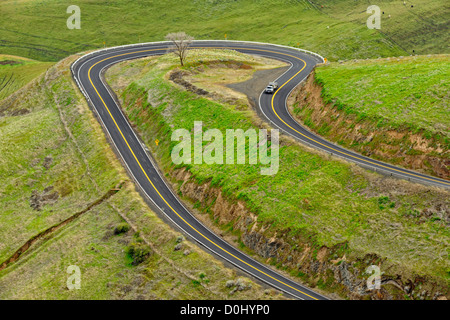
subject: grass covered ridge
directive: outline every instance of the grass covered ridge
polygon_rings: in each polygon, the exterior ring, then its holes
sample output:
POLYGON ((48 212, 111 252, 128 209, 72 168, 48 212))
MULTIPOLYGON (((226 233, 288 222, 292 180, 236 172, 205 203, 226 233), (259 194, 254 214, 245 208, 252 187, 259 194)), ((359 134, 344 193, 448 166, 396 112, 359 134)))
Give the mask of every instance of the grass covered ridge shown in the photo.
POLYGON ((1 52, 46 61, 56 61, 73 53, 103 47, 104 42, 109 46, 150 41, 160 41, 169 32, 184 31, 198 39, 223 39, 238 40, 260 41, 300 47, 317 52, 331 60, 359 58, 371 58, 412 54, 412 50, 419 54, 448 52, 446 41, 448 7, 438 0, 415 0, 413 8, 404 7, 401 1, 380 0, 376 3, 386 14, 382 16, 382 27, 380 31, 367 29, 366 21, 369 16, 365 11, 370 4, 361 1, 345 0, 336 1, 286 0, 267 0, 263 1, 243 0, 203 1, 195 0, 139 1, 117 0, 106 2, 83 0, 76 2, 81 10, 81 30, 69 30, 66 25, 68 2, 61 0, 16 1, 9 0, 0 2, 0 11, 5 18, 0 21, 1 52))
POLYGON ((319 134, 350 149, 376 159, 446 179, 450 177, 449 163, 450 155, 450 118, 449 97, 450 57, 446 55, 431 55, 368 60, 360 60, 334 63, 316 68, 315 72, 291 94, 289 105, 291 113, 302 123, 319 134))
POLYGON ((25 243, 36 235, 87 208, 110 190, 122 184, 121 188, 108 198, 59 229, 39 239, 15 261, 0 271, 0 299, 251 299, 277 299, 281 296, 274 290, 265 290, 259 285, 244 277, 240 280, 252 285, 250 289, 230 294, 231 289, 226 287, 226 282, 240 277, 194 244, 187 241, 152 212, 140 196, 111 149, 99 124, 72 80, 69 67, 76 58, 72 56, 58 63, 24 90, 20 90, 0 103, 5 113, 0 119, 0 208, 0 265, 25 243), (81 290, 68 290, 66 285, 69 275, 66 268, 77 265, 81 271, 81 290), (16 110, 24 109, 29 113, 14 116, 16 110), (181 250, 173 250, 177 244, 181 250))
MULTIPOLYGON (((418 274, 435 279, 440 283, 449 283, 449 262, 445 252, 449 239, 449 232, 445 215, 448 193, 426 187, 409 185, 405 182, 387 179, 369 174, 351 165, 311 152, 287 139, 280 144, 280 171, 274 176, 260 176, 259 165, 185 165, 198 185, 209 181, 212 186, 219 187, 231 202, 244 201, 247 207, 257 215, 258 223, 267 226, 269 231, 287 235, 298 243, 304 241, 318 249, 322 246, 334 247, 344 243, 348 244, 345 254, 352 257, 373 253, 386 258, 390 266, 390 271, 405 274, 418 274), (435 212, 435 218, 424 219, 423 212, 428 210, 435 212), (433 209, 437 204, 445 205, 444 214, 433 209)), ((241 129, 257 128, 258 122, 250 110, 242 110, 231 104, 222 104, 203 98, 179 88, 167 80, 168 72, 177 67, 177 61, 172 55, 117 64, 107 71, 107 80, 120 95, 127 115, 136 126, 166 173, 176 168, 171 161, 170 152, 175 143, 170 141, 172 131, 179 128, 193 129, 193 121, 202 121, 204 129, 216 128, 223 131, 228 128, 241 129), (154 142, 155 138, 160 141, 157 147, 154 142)), ((255 58, 231 51, 212 51, 195 50, 184 69, 188 71, 202 61, 219 60, 223 63, 239 59, 246 64, 255 65, 255 58)))
POLYGON ((415 56, 403 58, 395 58, 339 63, 334 63, 316 68, 316 81, 323 86, 323 96, 327 102, 332 102, 349 113, 361 114, 365 117, 370 117, 388 120, 391 126, 407 126, 418 129, 424 129, 433 134, 438 133, 447 138, 445 142, 450 147, 450 108, 449 104, 450 74, 450 55, 439 55, 435 56, 415 56))

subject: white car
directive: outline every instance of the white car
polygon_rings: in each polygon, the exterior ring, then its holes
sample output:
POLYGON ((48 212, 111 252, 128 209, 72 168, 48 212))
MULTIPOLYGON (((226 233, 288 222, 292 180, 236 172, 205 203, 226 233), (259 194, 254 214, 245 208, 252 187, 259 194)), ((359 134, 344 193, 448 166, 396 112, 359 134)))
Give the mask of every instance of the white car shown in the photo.
POLYGON ((275 91, 273 86, 272 85, 268 85, 265 89, 265 93, 273 93, 275 91))
POLYGON ((278 84, 275 82, 270 82, 268 86, 266 87, 264 92, 267 93, 274 93, 278 87, 278 84))

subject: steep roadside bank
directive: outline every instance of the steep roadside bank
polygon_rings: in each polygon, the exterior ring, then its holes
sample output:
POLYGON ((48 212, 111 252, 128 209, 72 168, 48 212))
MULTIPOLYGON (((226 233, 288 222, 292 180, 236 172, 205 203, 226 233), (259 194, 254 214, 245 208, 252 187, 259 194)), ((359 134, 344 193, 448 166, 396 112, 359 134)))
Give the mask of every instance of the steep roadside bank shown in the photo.
MULTIPOLYGON (((266 181, 258 175, 250 175, 254 170, 249 165, 241 168, 190 165, 174 166, 170 159, 170 151, 173 146, 170 137, 173 130, 182 127, 189 129, 194 120, 203 120, 210 127, 229 127, 237 123, 245 126, 252 117, 252 112, 230 105, 219 105, 184 90, 186 86, 177 86, 163 79, 171 79, 173 65, 167 56, 117 64, 107 71, 107 79, 117 93, 127 115, 141 135, 178 194, 191 202, 193 210, 198 209, 198 217, 213 228, 221 229, 224 236, 234 238, 236 246, 258 253, 262 259, 317 287, 354 299, 406 298, 423 299, 444 298, 448 293, 448 286, 441 274, 433 272, 438 263, 424 257, 423 239, 416 235, 430 232, 434 215, 441 216, 443 236, 426 245, 440 257, 442 253, 439 241, 447 242, 448 210, 445 200, 449 195, 443 191, 369 174, 359 168, 335 161, 329 161, 307 152, 289 139, 284 139, 281 144, 284 151, 280 168, 280 174, 266 181), (366 291, 364 270, 372 264, 379 265, 383 273, 383 285, 380 291, 366 291), (415 198, 419 194, 428 196, 415 198), (407 214, 409 209, 415 215, 407 214), (424 212, 434 212, 427 216, 424 212)), ((190 72, 188 66, 183 72, 190 72)))

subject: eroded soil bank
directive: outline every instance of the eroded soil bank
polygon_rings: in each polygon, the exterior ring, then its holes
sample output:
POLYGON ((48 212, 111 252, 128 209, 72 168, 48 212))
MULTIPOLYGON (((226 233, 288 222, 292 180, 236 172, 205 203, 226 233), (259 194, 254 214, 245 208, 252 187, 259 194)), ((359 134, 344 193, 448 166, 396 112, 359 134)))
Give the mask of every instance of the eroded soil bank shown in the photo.
POLYGON ((396 299, 433 299, 446 300, 448 292, 445 285, 437 283, 428 277, 408 273, 402 274, 397 267, 387 259, 374 254, 367 254, 359 258, 346 256, 347 243, 343 243, 331 248, 324 246, 317 248, 302 237, 294 237, 289 234, 289 230, 272 231, 270 226, 258 222, 258 216, 249 210, 244 201, 234 201, 227 198, 219 188, 212 186, 210 182, 203 184, 198 184, 190 172, 183 168, 171 171, 169 177, 173 187, 183 198, 191 203, 191 212, 195 212, 197 217, 210 228, 238 247, 248 249, 261 261, 274 266, 296 281, 300 280, 310 286, 323 291, 335 298, 342 297, 353 299, 387 300, 396 299), (381 288, 377 290, 367 290, 367 282, 368 275, 365 270, 372 264, 385 271, 381 276, 381 288), (398 270, 393 272, 389 270, 398 270))
POLYGON ((421 132, 413 133, 410 128, 402 127, 394 129, 387 126, 381 126, 373 119, 361 119, 355 114, 348 114, 329 103, 325 103, 321 96, 322 86, 315 82, 314 72, 312 72, 307 79, 294 90, 288 100, 289 110, 292 116, 300 123, 316 133, 366 156, 445 179, 450 179, 450 158, 449 150, 432 137, 427 139, 421 132))

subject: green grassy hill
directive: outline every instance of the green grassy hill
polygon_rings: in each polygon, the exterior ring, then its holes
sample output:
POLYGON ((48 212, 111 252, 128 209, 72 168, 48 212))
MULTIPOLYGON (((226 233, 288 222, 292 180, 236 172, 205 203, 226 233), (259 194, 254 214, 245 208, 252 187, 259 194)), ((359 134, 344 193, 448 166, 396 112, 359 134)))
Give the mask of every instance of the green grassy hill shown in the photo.
POLYGON ((53 63, 40 62, 9 55, 0 55, 0 100, 1 100, 21 88, 49 68, 53 63))
POLYGON ((450 14, 450 5, 441 0, 399 0, 395 1, 389 0, 380 0, 375 2, 367 1, 331 0, 322 0, 320 1, 313 1, 324 7, 320 10, 328 15, 342 19, 348 19, 355 23, 365 23, 369 15, 365 12, 369 5, 375 5, 379 6, 382 14, 381 27, 379 31, 385 38, 399 47, 408 54, 449 53, 448 41, 449 25, 448 18, 450 14))
POLYGON ((440 133, 450 139, 450 110, 448 93, 450 88, 450 56, 446 55, 439 56, 418 56, 399 59, 395 58, 391 59, 350 62, 342 64, 334 63, 327 66, 316 68, 316 78, 318 82, 324 85, 324 96, 328 99, 337 99, 335 104, 343 104, 342 108, 349 108, 348 112, 364 113, 367 117, 384 118, 400 126, 404 124, 428 130, 432 133, 440 133))
MULTIPOLYGON (((0 271, 0 298, 79 299, 133 298, 166 299, 278 298, 277 294, 252 282, 252 289, 231 294, 225 283, 239 276, 190 242, 182 241, 183 250, 173 250, 181 238, 150 210, 139 195, 107 143, 100 127, 71 79, 69 66, 74 57, 53 64, 75 52, 122 44, 162 40, 168 32, 184 31, 199 39, 225 39, 262 41, 302 47, 319 53, 331 60, 361 59, 416 54, 448 52, 447 40, 449 7, 436 0, 416 0, 412 9, 410 2, 380 0, 378 4, 384 12, 381 31, 366 28, 368 2, 347 0, 301 0, 147 1, 113 0, 104 2, 85 0, 78 1, 81 11, 81 30, 69 30, 66 26, 68 1, 58 0, 4 0, 0 5, 0 146, 0 265, 37 235, 47 231, 15 261, 0 271), (68 291, 65 286, 68 265, 81 267, 83 276, 82 290, 68 291), (146 261, 136 266, 130 248, 142 248, 150 252, 146 261), (135 227, 126 232, 114 232, 128 224, 135 227), (106 194, 108 198, 96 204, 106 194), (35 78, 50 68, 42 77, 35 78)), ((307 242, 315 253, 323 246, 346 248, 335 252, 339 259, 361 257, 369 252, 388 260, 380 261, 391 273, 432 282, 448 288, 449 266, 446 251, 449 237, 445 205, 448 196, 445 192, 380 178, 348 164, 324 157, 289 140, 282 143, 280 171, 275 177, 262 177, 258 167, 194 166, 187 167, 197 185, 209 182, 221 189, 232 202, 244 201, 270 233, 280 230, 300 243, 307 242)), ((250 110, 204 99, 175 87, 162 79, 176 61, 168 56, 159 59, 130 62, 113 67, 109 74, 128 84, 121 96, 129 104, 127 112, 151 147, 156 134, 161 142, 159 149, 153 150, 165 169, 171 170, 169 159, 171 125, 190 128, 194 120, 203 120, 209 127, 230 128, 239 123, 242 128, 254 128, 258 122, 250 110), (149 94, 157 97, 149 104, 130 104, 149 94), (157 118, 160 125, 153 126, 148 122, 149 116, 157 118), (126 69, 131 69, 132 79, 122 76, 126 69)), ((424 58, 412 58, 421 68, 420 72, 430 79, 411 77, 419 87, 406 88, 412 100, 425 102, 427 109, 408 106, 428 129, 447 125, 445 98, 446 81, 435 93, 432 82, 448 75, 448 64, 445 60, 437 69, 424 58)), ((363 89, 350 92, 342 84, 346 79, 333 72, 341 68, 354 80, 365 84, 369 99, 376 99, 379 86, 395 92, 396 78, 392 77, 381 83, 365 80, 353 62, 322 69, 322 76, 343 80, 334 87, 333 94, 352 104, 360 98, 363 89)), ((368 112, 397 111, 402 102, 402 95, 388 95, 392 105, 361 105, 368 112)), ((244 54, 217 52, 210 59, 250 61, 244 54)), ((417 72, 417 65, 406 62, 404 66, 391 65, 394 73, 405 67, 411 72, 417 72)), ((379 67, 361 64, 379 77, 379 67)), ((236 235, 233 224, 219 227, 236 235)), ((208 213, 210 208, 195 202, 196 208, 208 213)), ((402 122, 414 119, 403 112, 402 122)), ((314 286, 319 280, 305 277, 314 286)), ((186 71, 190 72, 197 66, 188 64, 186 71)), ((417 299, 417 291, 409 296, 417 299)), ((298 276, 303 272, 290 270, 298 276)))
POLYGON ((243 282, 253 287, 231 294, 232 288, 226 287, 226 280, 238 280, 236 273, 192 243, 185 240, 152 212, 140 196, 110 147, 101 128, 72 79, 68 66, 77 58, 72 56, 56 64, 46 73, 30 83, 26 90, 18 92, 0 102, 0 141, 0 299, 235 299, 280 298, 275 291, 267 290, 243 277, 243 282), (69 291, 66 284, 69 276, 66 270, 71 264, 81 268, 81 289, 69 291), (142 252, 143 261, 137 259, 135 252, 142 252), (181 250, 173 250, 178 243, 181 250), (19 248, 22 252, 16 261, 19 248))
MULTIPOLYGON (((344 244, 348 245, 345 255, 350 260, 370 254, 379 256, 392 277, 395 272, 402 274, 419 274, 448 284, 448 262, 442 255, 449 237, 445 221, 437 217, 425 219, 423 213, 434 208, 449 196, 446 192, 373 176, 355 166, 315 153, 288 139, 281 143, 279 172, 272 176, 261 176, 260 165, 195 164, 174 166, 170 156, 174 143, 170 141, 172 131, 177 128, 192 130, 194 121, 203 121, 204 130, 211 128, 225 129, 230 128, 257 128, 261 123, 251 111, 235 104, 221 104, 183 90, 169 82, 167 74, 178 64, 174 56, 163 57, 120 63, 108 70, 107 77, 124 102, 124 109, 160 162, 163 169, 172 173, 173 181, 182 194, 182 185, 187 182, 177 179, 173 172, 184 166, 192 176, 189 180, 201 186, 198 190, 205 188, 219 188, 231 203, 242 202, 257 218, 257 224, 269 238, 275 234, 282 235, 295 248, 301 248, 306 243, 316 251, 325 246, 334 250, 344 244), (155 138, 160 141, 157 147, 154 142, 155 138)), ((195 74, 209 68, 208 61, 220 61, 221 66, 236 60, 254 66, 254 58, 229 51, 207 51, 197 50, 192 53, 184 70, 189 73, 195 74)), ((194 207, 206 212, 220 227, 239 234, 238 221, 233 221, 226 225, 220 225, 220 220, 212 210, 215 198, 194 201, 194 207)), ((318 279, 314 273, 311 278, 318 279)))
POLYGON ((291 112, 299 121, 326 138, 370 157, 443 178, 449 180, 450 119, 449 98, 450 60, 448 55, 429 55, 340 62, 318 67, 306 82, 296 89, 291 98, 291 112))
POLYGON ((184 31, 199 39, 224 39, 226 33, 228 39, 262 41, 302 47, 319 53, 331 60, 358 58, 371 58, 391 56, 408 55, 414 50, 418 53, 443 53, 448 51, 446 37, 449 8, 437 0, 416 0, 413 8, 405 8, 399 0, 395 2, 383 0, 376 3, 387 13, 382 17, 382 27, 380 31, 368 29, 366 25, 367 14, 365 10, 369 4, 361 1, 345 0, 338 1, 276 0, 257 1, 247 0, 202 1, 196 0, 137 1, 117 0, 104 2, 84 0, 76 2, 81 10, 81 30, 69 30, 66 26, 68 1, 58 0, 14 1, 9 0, 0 2, 0 11, 3 18, 0 22, 0 52, 22 56, 44 61, 56 61, 73 53, 103 47, 104 42, 109 46, 148 41, 162 40, 168 32, 184 31))

